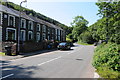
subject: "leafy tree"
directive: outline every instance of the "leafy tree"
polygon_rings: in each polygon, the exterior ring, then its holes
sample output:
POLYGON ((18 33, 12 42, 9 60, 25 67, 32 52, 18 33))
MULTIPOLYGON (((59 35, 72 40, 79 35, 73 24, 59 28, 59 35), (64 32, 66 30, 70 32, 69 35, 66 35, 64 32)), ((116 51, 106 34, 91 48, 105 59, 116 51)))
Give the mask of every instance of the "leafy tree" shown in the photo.
POLYGON ((76 16, 71 24, 73 28, 72 32, 73 36, 73 38, 77 40, 81 33, 85 31, 87 28, 88 21, 86 19, 85 20, 83 16, 76 16))
POLYGON ((120 43, 120 35, 119 37, 120 33, 120 10, 119 12, 120 6, 120 1, 118 2, 112 2, 114 3, 107 2, 109 3, 105 2, 97 3, 96 4, 99 8, 99 13, 98 13, 101 17, 101 19, 100 19, 95 23, 88 28, 89 31, 93 33, 92 34, 93 39, 96 39, 97 41, 100 40, 106 40, 117 43, 120 43))
POLYGON ((97 40, 93 39, 91 32, 90 32, 86 30, 85 32, 81 33, 81 35, 79 37, 79 41, 82 42, 90 44, 92 44, 97 40))

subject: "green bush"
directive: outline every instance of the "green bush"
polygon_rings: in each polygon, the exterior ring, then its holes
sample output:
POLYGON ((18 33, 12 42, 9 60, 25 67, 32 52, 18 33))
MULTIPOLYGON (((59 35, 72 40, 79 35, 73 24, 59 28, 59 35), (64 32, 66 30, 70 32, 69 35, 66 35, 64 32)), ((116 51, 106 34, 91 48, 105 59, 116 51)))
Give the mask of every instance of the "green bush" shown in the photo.
MULTIPOLYGON (((106 69, 105 71, 106 67, 107 69, 114 72, 115 71, 120 71, 120 54, 118 52, 118 45, 115 43, 109 43, 107 44, 102 44, 95 49, 94 57, 93 58, 93 62, 92 63, 95 68, 102 73, 102 72, 107 75, 112 76, 108 73, 109 74, 105 73, 106 69)), ((103 78, 105 76, 104 74, 103 78)))
MULTIPOLYGON (((110 78, 108 79, 110 80, 110 79, 113 80, 113 77, 114 78, 120 78, 120 72, 111 70, 107 67, 99 67, 98 70, 95 71, 102 77, 105 78, 110 78)), ((119 79, 114 79, 114 80, 118 80, 119 79)))
POLYGON ((118 50, 120 53, 120 43, 118 46, 118 50))
POLYGON ((85 43, 92 44, 96 41, 92 38, 92 37, 91 33, 88 31, 84 32, 79 36, 79 41, 81 41, 85 43))

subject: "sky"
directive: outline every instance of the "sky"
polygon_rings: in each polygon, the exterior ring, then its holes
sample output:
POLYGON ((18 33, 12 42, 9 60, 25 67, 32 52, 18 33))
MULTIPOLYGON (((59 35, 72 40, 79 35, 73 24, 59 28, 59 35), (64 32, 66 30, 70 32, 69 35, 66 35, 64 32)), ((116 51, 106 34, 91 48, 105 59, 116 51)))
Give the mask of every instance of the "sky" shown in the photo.
MULTIPOLYGON (((94 0, 27 0, 27 3, 23 3, 22 6, 27 8, 32 9, 37 12, 38 12, 46 16, 56 20, 68 26, 70 26, 70 23, 73 21, 74 17, 78 16, 82 16, 89 22, 88 26, 89 26, 96 22, 99 18, 99 16, 95 14, 99 13, 98 12, 98 7, 95 5, 96 1, 94 0)), ((22 1, 24 0, 8 0, 17 4, 18 4, 22 1)))

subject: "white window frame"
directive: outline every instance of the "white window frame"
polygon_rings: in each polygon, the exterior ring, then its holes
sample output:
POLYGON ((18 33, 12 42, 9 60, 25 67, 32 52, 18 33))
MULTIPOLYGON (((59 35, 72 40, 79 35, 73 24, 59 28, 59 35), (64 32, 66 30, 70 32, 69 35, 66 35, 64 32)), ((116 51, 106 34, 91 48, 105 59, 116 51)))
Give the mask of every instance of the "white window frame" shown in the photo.
POLYGON ((0 24, 2 24, 2 15, 3 17, 2 12, 0 12, 1 16, 0 20, 1 20, 0 24))
POLYGON ((9 22, 11 16, 12 18, 13 16, 13 27, 15 27, 15 16, 11 15, 9 15, 8 20, 8 26, 10 26, 10 22, 9 24, 10 20, 9 22))
POLYGON ((21 19, 21 28, 26 28, 26 20, 25 19, 21 19), (22 27, 22 20, 24 23, 24 27, 22 27))
POLYGON ((56 32, 56 36, 57 34, 57 29, 55 30, 56 32))
POLYGON ((16 40, 16 29, 12 28, 6 28, 6 40, 8 40, 8 29, 14 30, 15 32, 15 39, 13 40, 16 40))
POLYGON ((56 39, 56 41, 58 37, 57 30, 58 29, 55 29, 56 39))
POLYGON ((20 33, 20 39, 21 37, 21 32, 24 32, 24 35, 22 36, 24 36, 22 41, 25 41, 26 39, 26 31, 25 30, 21 30, 20 33))
POLYGON ((60 30, 58 28, 58 35, 60 35, 60 30))
POLYGON ((46 38, 46 34, 44 32, 42 35, 42 40, 45 40, 46 38), (44 39, 43 37, 44 35, 44 39))
POLYGON ((52 34, 54 34, 54 29, 52 29, 52 34))
POLYGON ((31 41, 33 38, 33 32, 32 31, 28 31, 28 40, 30 40, 29 37, 29 33, 32 33, 32 36, 31 39, 32 37, 31 41))
POLYGON ((28 28, 29 30, 33 30, 33 23, 34 22, 30 21, 28 23, 28 28), (31 24, 31 29, 30 26, 30 22, 31 24))
POLYGON ((36 35, 36 40, 37 42, 40 41, 40 33, 38 31, 36 35), (38 36, 39 34, 39 38, 38 36))
POLYGON ((48 28, 48 34, 50 34, 50 28, 48 28))
POLYGON ((50 40, 50 35, 48 35, 48 40, 50 40))
POLYGON ((39 24, 37 24, 37 30, 39 26, 39 30, 36 31, 41 31, 41 25, 39 24))
POLYGON ((43 25, 43 32, 46 32, 46 27, 47 26, 43 25))
POLYGON ((58 36, 58 41, 60 41, 60 36, 58 36))

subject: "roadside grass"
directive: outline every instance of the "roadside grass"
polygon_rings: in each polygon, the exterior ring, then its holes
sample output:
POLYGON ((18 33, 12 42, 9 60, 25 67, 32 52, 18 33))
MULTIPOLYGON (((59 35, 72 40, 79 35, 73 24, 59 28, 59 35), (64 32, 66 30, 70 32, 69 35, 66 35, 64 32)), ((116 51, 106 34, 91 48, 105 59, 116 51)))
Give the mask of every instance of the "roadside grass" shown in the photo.
POLYGON ((0 51, 0 56, 5 56, 5 53, 1 52, 0 51))
POLYGON ((76 42, 81 45, 94 45, 92 44, 84 43, 80 41, 76 42))

